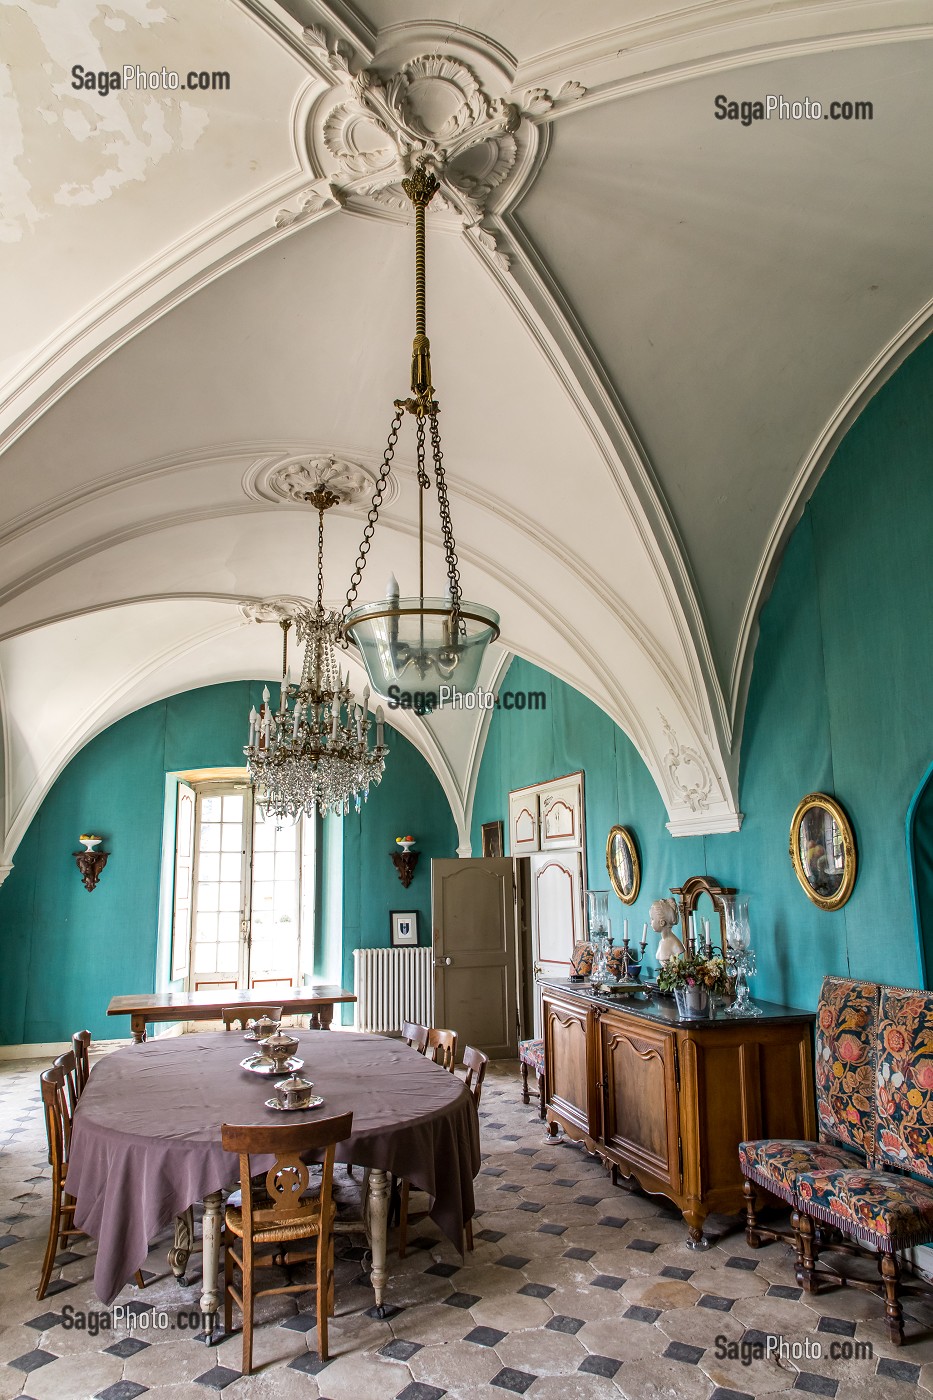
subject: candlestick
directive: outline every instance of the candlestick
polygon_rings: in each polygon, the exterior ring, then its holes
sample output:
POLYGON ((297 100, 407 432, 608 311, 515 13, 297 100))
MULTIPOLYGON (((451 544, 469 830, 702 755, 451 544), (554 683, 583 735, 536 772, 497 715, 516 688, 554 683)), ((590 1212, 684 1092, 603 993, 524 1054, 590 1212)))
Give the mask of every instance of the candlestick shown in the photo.
POLYGON ((644 921, 640 945, 643 952, 645 951, 648 939, 648 923, 644 921))

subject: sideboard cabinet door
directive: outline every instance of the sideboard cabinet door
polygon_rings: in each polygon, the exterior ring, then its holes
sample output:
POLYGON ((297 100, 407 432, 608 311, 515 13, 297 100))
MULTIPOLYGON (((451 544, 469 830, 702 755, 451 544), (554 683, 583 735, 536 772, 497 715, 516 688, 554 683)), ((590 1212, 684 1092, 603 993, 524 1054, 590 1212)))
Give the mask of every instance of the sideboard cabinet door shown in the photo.
POLYGON ((608 1150, 677 1194, 681 1188, 678 1097, 676 1067, 676 1036, 671 1032, 611 1011, 598 1019, 599 1077, 603 1100, 603 1139, 608 1150))
POLYGON ((590 1109, 592 1098, 589 1083, 592 1060, 587 1053, 587 1031, 588 1017, 586 1008, 545 998, 543 1004, 545 1051, 545 1080, 548 1104, 569 1121, 591 1136, 590 1109))

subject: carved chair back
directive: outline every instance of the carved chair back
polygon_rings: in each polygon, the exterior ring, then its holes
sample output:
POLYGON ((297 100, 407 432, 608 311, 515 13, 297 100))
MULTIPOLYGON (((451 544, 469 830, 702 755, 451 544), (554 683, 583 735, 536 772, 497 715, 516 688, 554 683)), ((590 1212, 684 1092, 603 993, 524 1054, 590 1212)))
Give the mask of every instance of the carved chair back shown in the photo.
POLYGON ((453 1074, 457 1055, 457 1034, 454 1030, 430 1028, 428 1032, 427 1053, 434 1062, 441 1065, 453 1074))
POLYGON ((56 1063, 39 1077, 49 1152, 48 1158, 53 1170, 53 1194, 59 1190, 65 1174, 71 1135, 71 1112, 67 1094, 64 1070, 56 1063))
POLYGON ((464 1049, 463 1062, 466 1072, 465 1081, 466 1086, 471 1093, 478 1111, 480 1104, 483 1084, 489 1061, 488 1056, 474 1047, 469 1045, 464 1049))
POLYGON ((248 1021, 266 1017, 277 1022, 281 1021, 283 1014, 282 1006, 260 1005, 252 1005, 246 1006, 241 1005, 222 1008, 221 1015, 224 1025, 225 1031, 232 1031, 236 1025, 245 1031, 248 1021))
POLYGON ((326 1229, 333 1213, 332 1184, 336 1144, 349 1137, 352 1129, 352 1111, 306 1124, 286 1125, 281 1127, 222 1125, 222 1144, 225 1150, 239 1154, 244 1236, 251 1237, 256 1231, 303 1223, 312 1234, 322 1225, 326 1229), (250 1157, 274 1155, 274 1164, 265 1174, 265 1197, 254 1199, 249 1185, 254 1172, 250 1157), (302 1159, 302 1154, 317 1153, 323 1149, 320 1193, 316 1196, 307 1196, 311 1170, 302 1159))
POLYGON ((401 1034, 407 1045, 417 1050, 420 1054, 424 1055, 428 1047, 429 1028, 417 1023, 404 1022, 402 1027, 401 1034))
POLYGON ((92 1037, 90 1031, 86 1029, 75 1033, 72 1037, 72 1044, 76 1062, 77 1084, 79 1097, 87 1082, 90 1070, 89 1059, 89 1054, 92 1037))
POLYGON ((881 986, 880 990, 876 1076, 876 1113, 877 1166, 883 1169, 895 1169, 926 1181, 933 1180, 933 1159, 929 1156, 933 1094, 933 995, 928 991, 881 986))
POLYGON ((66 1144, 70 1145, 71 1122, 80 1094, 76 1056, 74 1050, 68 1050, 54 1059, 54 1066, 62 1071, 67 1101, 68 1113, 66 1131, 66 1144))

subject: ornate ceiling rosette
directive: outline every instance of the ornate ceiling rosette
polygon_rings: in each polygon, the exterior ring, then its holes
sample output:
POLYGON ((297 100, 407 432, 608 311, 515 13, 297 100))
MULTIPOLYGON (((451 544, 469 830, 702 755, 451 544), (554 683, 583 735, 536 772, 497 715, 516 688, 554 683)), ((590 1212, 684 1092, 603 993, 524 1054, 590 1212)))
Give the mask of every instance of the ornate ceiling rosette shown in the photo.
MULTIPOLYGON (((243 489, 251 499, 290 504, 311 505, 314 494, 323 486, 335 496, 337 506, 348 506, 369 501, 378 475, 373 467, 331 453, 305 452, 305 453, 263 458, 253 463, 243 479, 243 489)), ((397 484, 393 479, 385 490, 383 499, 386 505, 391 504, 398 494, 397 484)))

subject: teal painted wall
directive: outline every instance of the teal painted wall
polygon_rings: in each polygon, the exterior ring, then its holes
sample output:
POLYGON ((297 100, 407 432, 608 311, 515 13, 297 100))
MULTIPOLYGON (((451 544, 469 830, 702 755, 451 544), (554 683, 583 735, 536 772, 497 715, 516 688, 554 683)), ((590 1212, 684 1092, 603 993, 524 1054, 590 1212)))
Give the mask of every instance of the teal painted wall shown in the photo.
MULTIPOLYGON (((580 768, 585 770, 589 884, 605 889, 604 841, 615 822, 633 827, 641 847, 643 891, 629 916, 639 929, 652 900, 691 875, 705 873, 748 894, 758 961, 757 995, 812 1007, 823 975, 832 972, 918 986, 920 975, 909 885, 905 821, 908 805, 933 757, 933 341, 928 339, 878 393, 841 443, 789 543, 771 596, 762 613, 742 742, 740 800, 745 819, 741 833, 703 838, 671 838, 658 793, 631 742, 603 713, 573 690, 519 659, 512 663, 504 686, 547 690, 548 712, 534 716, 495 712, 478 783, 472 836, 478 851, 480 823, 506 817, 508 790, 580 768), (790 819, 801 796, 815 789, 835 793, 852 818, 859 850, 859 875, 851 900, 837 913, 817 911, 797 884, 787 852, 790 819)), ((616 900, 614 927, 619 927, 624 908, 616 900)))
MULTIPOLYGON (((80 751, 55 782, 14 857, 14 868, 0 891, 0 1044, 64 1041, 85 1025, 96 1039, 128 1035, 128 1023, 105 1017, 111 995, 155 989, 159 892, 166 772, 243 764, 244 717, 261 696, 262 682, 241 682, 190 691, 142 709, 109 728, 80 751), (103 835, 111 858, 96 889, 89 894, 82 885, 72 857, 79 833, 91 830, 103 835)), ((347 854, 346 900, 353 907, 346 934, 352 946, 388 943, 389 908, 418 908, 429 937, 430 856, 456 854, 455 829, 439 785, 424 760, 401 735, 392 730, 386 776, 360 817, 350 817, 326 834, 321 863, 327 873, 323 924, 328 938, 319 950, 318 967, 330 977, 352 976, 352 961, 332 949, 340 934, 340 886, 333 876, 340 867, 341 838, 347 854), (418 837, 423 859, 410 891, 403 891, 389 857, 395 837, 410 830, 418 837)))

